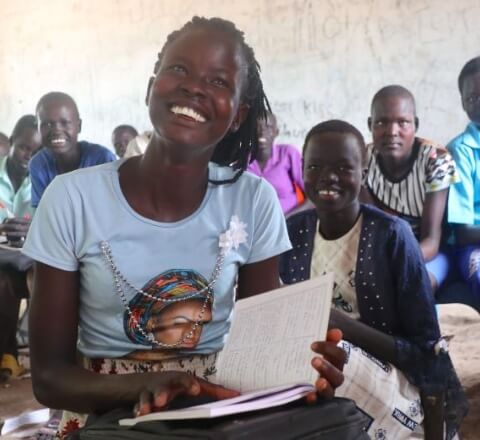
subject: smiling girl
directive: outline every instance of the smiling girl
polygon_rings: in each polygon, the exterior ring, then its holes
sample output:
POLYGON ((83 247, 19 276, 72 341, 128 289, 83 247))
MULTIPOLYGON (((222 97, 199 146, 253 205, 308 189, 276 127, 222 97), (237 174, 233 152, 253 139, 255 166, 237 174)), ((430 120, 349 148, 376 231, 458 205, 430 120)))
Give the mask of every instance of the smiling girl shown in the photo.
POLYGON ((282 256, 281 277, 286 284, 294 283, 328 272, 336 274, 330 325, 341 329, 347 342, 342 343, 349 356, 344 369, 345 383, 337 390, 337 394, 355 400, 358 406, 372 418, 367 432, 375 439, 409 439, 414 438, 441 439, 443 427, 446 422, 448 440, 453 437, 464 414, 466 402, 459 383, 441 339, 428 277, 419 247, 407 223, 370 206, 361 204, 359 198, 366 167, 366 149, 362 135, 356 128, 343 121, 332 120, 315 125, 306 136, 303 153, 303 169, 306 194, 316 208, 291 216, 287 222, 293 249, 282 256), (420 399, 426 412, 424 420, 420 405, 420 399), (444 415, 443 400, 445 395, 447 404, 444 415))
MULTIPOLYGON (((235 294, 241 298, 279 287, 278 256, 290 247, 282 212, 273 189, 260 178, 243 172, 257 141, 257 118, 265 114, 268 106, 253 51, 232 23, 216 18, 195 18, 168 37, 155 65, 155 75, 149 83, 148 104, 154 131, 144 155, 60 176, 48 189, 36 213, 25 252, 36 260, 35 292, 31 308, 31 335, 32 378, 37 398, 48 406, 89 413, 137 403, 139 415, 161 409, 178 393, 197 394, 202 392, 218 398, 236 394, 182 373, 161 372, 165 370, 187 371, 207 379, 214 369, 215 359, 229 330, 235 294), (177 340, 166 340, 150 331, 143 301, 133 300, 141 296, 166 304, 198 297, 202 304, 188 332, 181 332, 177 340), (197 327, 202 325, 202 333, 194 348, 185 342, 195 334, 197 327), (149 362, 135 360, 135 353, 150 350, 149 362), (85 359, 86 369, 76 364, 77 336, 78 349, 85 359), (186 296, 166 295, 185 286, 186 296), (132 342, 124 328, 133 328, 137 338, 132 342), (107 373, 131 373, 126 375, 96 374, 92 370, 107 373)), ((342 351, 330 342, 317 344, 317 350, 327 356, 316 368, 323 377, 316 382, 319 392, 330 397, 341 382, 342 351)))

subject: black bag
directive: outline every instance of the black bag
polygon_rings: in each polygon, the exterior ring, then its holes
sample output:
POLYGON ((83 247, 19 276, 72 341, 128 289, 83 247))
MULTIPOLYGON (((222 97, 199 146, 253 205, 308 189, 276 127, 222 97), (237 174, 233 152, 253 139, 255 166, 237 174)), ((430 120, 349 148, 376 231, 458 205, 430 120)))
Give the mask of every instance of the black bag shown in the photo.
POLYGON ((357 409, 353 401, 341 398, 337 398, 309 406, 297 402, 277 408, 211 419, 202 419, 167 421, 153 421, 139 423, 133 426, 118 426, 118 419, 131 417, 131 410, 118 409, 97 417, 89 417, 86 426, 68 436, 69 440, 123 439, 140 440, 185 440, 189 439, 206 440, 319 440, 365 440, 370 438, 365 431, 370 421, 366 415, 357 409))

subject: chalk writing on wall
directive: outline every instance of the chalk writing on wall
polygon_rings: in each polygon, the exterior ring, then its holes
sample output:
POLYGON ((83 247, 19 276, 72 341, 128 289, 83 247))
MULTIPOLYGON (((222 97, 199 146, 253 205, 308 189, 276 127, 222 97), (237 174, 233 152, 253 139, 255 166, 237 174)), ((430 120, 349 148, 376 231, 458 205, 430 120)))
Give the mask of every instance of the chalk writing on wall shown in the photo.
POLYGON ((109 145, 111 129, 121 123, 131 123, 143 131, 150 126, 144 102, 146 84, 157 55, 167 35, 195 14, 207 16, 221 16, 234 21, 245 33, 248 42, 252 45, 261 64, 265 86, 280 124, 280 140, 301 145, 307 129, 322 120, 336 118, 349 120, 368 136, 366 124, 371 97, 383 85, 400 82, 415 94, 421 123, 421 134, 441 142, 447 141, 462 128, 466 120, 459 103, 456 79, 461 66, 471 57, 478 55, 478 23, 480 19, 480 5, 477 0, 342 0, 245 0, 241 2, 225 2, 221 0, 102 0, 50 0, 48 4, 39 2, 26 3, 15 0, 2 0, 3 19, 0 28, 0 131, 10 131, 19 115, 33 112, 38 98, 50 90, 62 90, 72 94, 78 102, 84 124, 83 137, 109 145))

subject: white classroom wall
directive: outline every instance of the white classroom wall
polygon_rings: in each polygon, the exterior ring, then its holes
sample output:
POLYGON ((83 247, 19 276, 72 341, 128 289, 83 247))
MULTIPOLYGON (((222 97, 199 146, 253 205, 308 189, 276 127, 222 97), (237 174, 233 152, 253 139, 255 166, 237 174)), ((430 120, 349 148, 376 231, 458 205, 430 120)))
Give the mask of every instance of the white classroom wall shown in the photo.
POLYGON ((33 112, 40 95, 53 90, 65 91, 76 99, 83 119, 83 138, 110 146, 110 133, 117 124, 130 123, 142 131, 150 127, 144 100, 146 85, 159 51, 168 33, 177 28, 193 15, 219 16, 232 20, 244 31, 262 66, 265 87, 281 126, 280 140, 294 143, 300 147, 307 129, 321 120, 339 118, 353 123, 369 138, 366 122, 371 96, 385 84, 398 83, 410 89, 417 99, 421 135, 444 143, 465 127, 466 118, 461 108, 456 83, 459 70, 467 60, 480 54, 480 0, 472 0, 130 0, 0 0, 0 130, 10 134, 15 122, 22 114, 33 112))

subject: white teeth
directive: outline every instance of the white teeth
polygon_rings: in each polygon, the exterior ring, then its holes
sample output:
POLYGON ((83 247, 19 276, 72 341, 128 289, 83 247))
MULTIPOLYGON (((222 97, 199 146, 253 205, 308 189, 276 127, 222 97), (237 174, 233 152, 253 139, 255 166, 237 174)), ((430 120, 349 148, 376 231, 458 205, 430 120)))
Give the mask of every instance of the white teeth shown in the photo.
POLYGON ((194 110, 190 108, 186 107, 174 106, 170 110, 175 114, 183 115, 191 118, 198 122, 204 123, 206 120, 204 117, 194 110))
POLYGON ((57 138, 55 139, 51 139, 51 144, 58 145, 63 144, 65 143, 65 139, 61 138, 57 138))
POLYGON ((258 142, 261 143, 266 143, 267 141, 268 140, 264 137, 260 137, 259 139, 258 137, 258 142))
POLYGON ((326 195, 330 196, 337 195, 338 193, 337 191, 327 190, 320 190, 319 189, 318 194, 322 195, 326 195))

